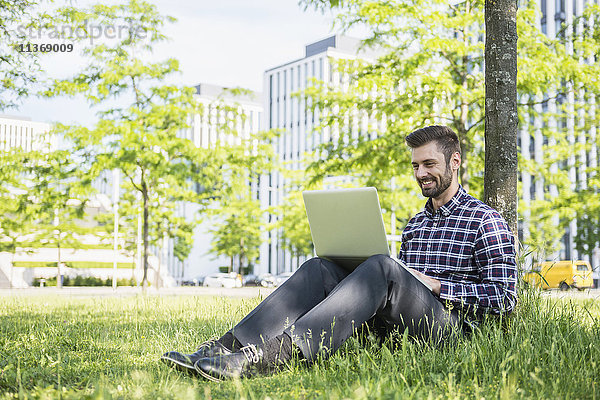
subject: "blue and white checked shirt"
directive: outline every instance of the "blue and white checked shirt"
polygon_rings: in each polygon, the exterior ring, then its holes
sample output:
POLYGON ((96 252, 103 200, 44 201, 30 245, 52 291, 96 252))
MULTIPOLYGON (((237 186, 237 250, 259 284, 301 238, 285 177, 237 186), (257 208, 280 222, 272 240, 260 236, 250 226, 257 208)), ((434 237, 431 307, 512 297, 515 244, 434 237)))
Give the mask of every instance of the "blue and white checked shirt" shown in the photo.
POLYGON ((498 212, 470 195, 460 186, 458 191, 452 199, 434 213, 431 198, 426 202, 425 209, 412 218, 403 231, 401 247, 398 258, 414 269, 441 281, 440 299, 450 302, 455 307, 465 310, 498 314, 511 312, 516 304, 516 285, 517 273, 514 242, 514 238, 505 221, 498 212))

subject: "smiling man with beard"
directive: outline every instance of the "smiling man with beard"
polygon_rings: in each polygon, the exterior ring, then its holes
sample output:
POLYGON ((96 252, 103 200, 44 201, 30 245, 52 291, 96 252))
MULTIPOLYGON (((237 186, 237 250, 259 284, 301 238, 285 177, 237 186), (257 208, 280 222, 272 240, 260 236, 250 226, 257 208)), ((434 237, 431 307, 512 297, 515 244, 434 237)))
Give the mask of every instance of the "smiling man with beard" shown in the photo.
POLYGON ((183 354, 173 351, 165 353, 161 359, 173 367, 200 375, 211 380, 269 374, 278 370, 296 354, 310 364, 319 356, 328 357, 363 324, 376 325, 379 335, 396 330, 424 340, 440 343, 447 339, 450 333, 468 330, 486 314, 506 314, 512 311, 516 303, 516 265, 514 239, 504 219, 495 210, 466 193, 457 180, 461 161, 461 151, 457 135, 446 126, 430 126, 414 131, 405 138, 412 151, 412 165, 417 182, 427 200, 424 210, 413 217, 404 229, 398 260, 382 255, 372 256, 351 272, 326 259, 314 258, 307 261, 283 284, 221 338, 204 342, 194 354, 183 354), (414 269, 432 287, 431 291, 398 263, 414 269))

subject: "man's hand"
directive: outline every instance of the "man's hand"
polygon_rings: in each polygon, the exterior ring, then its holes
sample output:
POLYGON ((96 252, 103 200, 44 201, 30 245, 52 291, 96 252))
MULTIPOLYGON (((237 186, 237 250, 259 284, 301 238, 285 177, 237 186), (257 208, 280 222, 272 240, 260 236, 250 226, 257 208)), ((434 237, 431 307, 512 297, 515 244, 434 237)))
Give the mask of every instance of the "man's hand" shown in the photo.
POLYGON ((441 286, 441 282, 438 280, 434 278, 428 276, 416 270, 411 268, 412 271, 430 285, 434 294, 438 295, 440 294, 441 286))

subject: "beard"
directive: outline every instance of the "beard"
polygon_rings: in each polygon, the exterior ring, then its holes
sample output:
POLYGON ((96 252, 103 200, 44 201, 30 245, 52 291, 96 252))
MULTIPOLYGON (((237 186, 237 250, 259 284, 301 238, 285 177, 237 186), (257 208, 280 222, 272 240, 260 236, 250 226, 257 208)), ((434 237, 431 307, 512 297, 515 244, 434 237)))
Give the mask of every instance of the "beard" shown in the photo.
POLYGON ((445 173, 441 177, 437 178, 432 177, 427 179, 433 179, 435 184, 429 188, 423 188, 421 181, 419 179, 419 184, 421 188, 423 196, 430 198, 437 198, 445 191, 449 188, 452 182, 452 171, 449 164, 447 165, 445 173))

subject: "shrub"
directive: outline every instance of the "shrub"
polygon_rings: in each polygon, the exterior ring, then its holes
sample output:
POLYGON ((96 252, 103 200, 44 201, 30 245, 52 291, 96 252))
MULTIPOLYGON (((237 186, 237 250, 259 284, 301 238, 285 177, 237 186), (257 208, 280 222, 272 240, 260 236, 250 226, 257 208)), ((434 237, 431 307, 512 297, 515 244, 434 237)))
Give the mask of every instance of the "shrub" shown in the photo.
MULTIPOLYGON (((79 275, 73 278, 66 276, 63 277, 63 286, 76 287, 108 286, 112 286, 112 278, 103 279, 101 278, 90 276, 83 276, 79 275)), ((45 279, 44 286, 57 286, 57 282, 56 277, 48 278, 40 278, 38 277, 33 279, 33 286, 36 287, 40 286, 40 280, 45 279)), ((117 286, 137 286, 135 279, 131 278, 129 279, 117 279, 117 286)))

